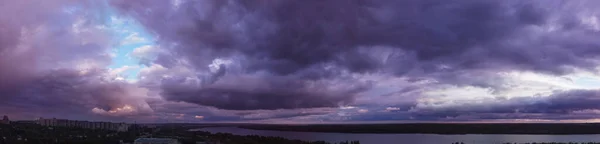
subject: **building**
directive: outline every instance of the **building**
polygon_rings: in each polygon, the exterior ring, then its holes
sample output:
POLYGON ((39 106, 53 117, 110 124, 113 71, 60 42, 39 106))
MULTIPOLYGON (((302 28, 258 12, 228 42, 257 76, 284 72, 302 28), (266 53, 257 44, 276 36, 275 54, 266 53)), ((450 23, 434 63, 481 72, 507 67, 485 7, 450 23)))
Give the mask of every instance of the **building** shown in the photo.
POLYGON ((44 126, 55 127, 72 127, 90 129, 112 130, 115 131, 128 131, 130 125, 125 123, 121 123, 101 122, 97 122, 81 121, 62 119, 57 119, 55 118, 49 119, 39 118, 41 119, 37 120, 37 124, 44 126))
POLYGON ((139 138, 134 141, 134 144, 180 144, 178 140, 174 139, 164 138, 139 138))
POLYGON ((38 120, 38 124, 42 125, 43 126, 58 126, 57 124, 57 120, 56 118, 50 119, 45 119, 41 118, 38 120))
POLYGON ((10 120, 9 120, 8 116, 4 115, 2 119, 2 121, 0 121, 0 124, 10 124, 10 120))
POLYGON ((129 124, 121 123, 118 125, 117 124, 116 130, 119 131, 129 131, 130 124, 129 126, 129 124))
POLYGON ((11 124, 36 124, 37 122, 38 121, 30 120, 20 120, 18 121, 10 121, 11 124))

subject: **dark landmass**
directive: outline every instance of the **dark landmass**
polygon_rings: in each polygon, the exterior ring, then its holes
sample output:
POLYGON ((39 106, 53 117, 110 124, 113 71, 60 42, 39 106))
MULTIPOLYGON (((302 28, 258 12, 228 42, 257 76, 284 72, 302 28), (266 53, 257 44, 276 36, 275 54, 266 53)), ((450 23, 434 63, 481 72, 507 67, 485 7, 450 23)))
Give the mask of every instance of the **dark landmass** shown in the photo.
MULTIPOLYGON (((600 142, 580 142, 582 143, 576 142, 534 142, 530 143, 502 143, 505 144, 600 144, 600 142)), ((455 144, 460 144, 458 143, 452 143, 455 144)))
POLYGON ((62 144, 66 143, 73 144, 117 144, 123 142, 127 142, 131 143, 138 137, 153 130, 150 129, 132 126, 128 132, 122 132, 94 129, 89 129, 66 127, 47 127, 36 124, 22 123, 14 123, 12 124, 0 124, 0 144, 62 144))
POLYGON ((347 141, 336 143, 331 143, 323 141, 311 141, 292 140, 279 137, 270 137, 253 135, 247 136, 242 136, 225 133, 212 133, 200 131, 189 131, 190 126, 195 127, 201 127, 222 126, 224 125, 165 124, 152 125, 150 129, 147 125, 135 125, 131 127, 129 131, 121 132, 106 130, 88 129, 69 127, 47 127, 36 124, 26 123, 13 123, 11 124, 0 124, 0 144, 129 144, 133 143, 135 139, 143 137, 166 138, 176 139, 183 144, 195 144, 199 143, 212 144, 361 144, 357 141, 347 141))
POLYGON ((261 130, 291 131, 310 132, 321 132, 344 133, 390 133, 407 134, 411 133, 428 134, 554 134, 558 135, 577 134, 600 134, 600 123, 558 123, 546 124, 538 123, 534 124, 530 123, 526 124, 508 124, 504 123, 484 124, 443 124, 422 123, 418 124, 325 124, 303 125, 282 125, 266 124, 238 125, 237 127, 248 129, 261 130))

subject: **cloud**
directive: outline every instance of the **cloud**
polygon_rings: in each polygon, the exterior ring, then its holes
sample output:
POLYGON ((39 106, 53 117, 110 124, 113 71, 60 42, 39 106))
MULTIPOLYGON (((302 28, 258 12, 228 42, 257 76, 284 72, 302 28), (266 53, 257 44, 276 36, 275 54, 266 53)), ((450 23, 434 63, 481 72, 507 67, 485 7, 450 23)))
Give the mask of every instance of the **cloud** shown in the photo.
POLYGON ((152 60, 156 59, 155 58, 158 54, 160 49, 153 45, 144 45, 134 49, 132 53, 128 54, 131 56, 140 60, 142 64, 149 64, 152 60))
POLYGON ((362 0, 354 1, 279 1, 275 2, 239 1, 180 1, 174 6, 168 1, 135 1, 115 0, 110 3, 123 14, 132 17, 157 36, 159 48, 165 50, 151 62, 154 67, 143 74, 147 84, 160 89, 161 97, 168 101, 183 102, 229 110, 271 110, 355 106, 359 109, 338 115, 330 114, 332 120, 361 119, 353 116, 366 116, 370 118, 407 119, 431 119, 461 116, 465 118, 493 117, 494 113, 519 109, 534 113, 556 114, 556 111, 571 111, 570 104, 554 106, 555 102, 545 107, 542 101, 568 97, 582 89, 594 89, 577 83, 572 86, 561 84, 570 80, 556 77, 578 75, 583 72, 596 73, 599 43, 593 39, 598 36, 596 10, 585 5, 595 5, 593 1, 578 2, 555 1, 444 1, 440 0, 412 1, 362 0), (517 99, 534 103, 526 104, 517 103, 517 99), (227 63, 214 64, 218 60, 226 60, 227 63), (550 95, 543 98, 535 95, 550 95), (389 116, 392 111, 396 116, 389 116))
POLYGON ((146 43, 149 42, 148 40, 141 36, 140 35, 139 33, 134 33, 136 32, 132 33, 127 36, 121 41, 121 45, 125 45, 136 44, 146 43))
POLYGON ((565 119, 587 118, 592 118, 593 112, 600 108, 595 103, 599 100, 598 90, 571 90, 567 91, 558 91, 546 96, 519 97, 504 99, 487 99, 479 100, 479 102, 467 102, 460 104, 442 104, 438 105, 422 104, 418 105, 412 109, 410 111, 418 115, 425 116, 429 116, 441 118, 450 117, 472 117, 484 119, 497 119, 503 117, 508 118, 512 117, 517 118, 565 119))
POLYGON ((199 119, 204 119, 204 116, 194 116, 194 118, 199 119))
POLYGON ((330 86, 336 83, 318 82, 312 82, 308 85, 309 82, 292 79, 287 79, 284 77, 277 77, 267 78, 252 76, 223 76, 217 81, 209 85, 198 88, 198 82, 189 81, 182 78, 172 78, 163 80, 163 95, 167 100, 182 101, 188 102, 225 109, 236 110, 276 109, 312 108, 315 107, 335 107, 346 104, 351 102, 352 95, 359 91, 368 87, 368 85, 359 85, 349 88, 342 88, 339 90, 330 86), (239 83, 239 81, 244 81, 244 83, 239 83))
MULTIPOLYGON (((173 49, 184 55, 199 52, 206 52, 208 57, 222 56, 232 52, 240 52, 251 60, 263 58, 267 61, 250 63, 249 66, 279 74, 286 74, 310 67, 320 63, 335 63, 353 72, 368 72, 390 66, 375 57, 386 56, 390 64, 408 58, 421 63, 412 68, 426 68, 430 65, 445 64, 452 68, 465 68, 488 67, 488 65, 512 66, 519 55, 501 55, 512 51, 497 43, 508 39, 531 26, 544 25, 547 21, 545 10, 528 3, 512 1, 503 2, 479 1, 468 1, 456 3, 440 1, 406 1, 402 2, 380 1, 353 1, 343 2, 325 1, 314 1, 302 2, 288 1, 272 3, 235 1, 231 3, 221 3, 213 1, 185 2, 187 7, 199 6, 198 13, 186 13, 184 6, 176 9, 161 7, 169 2, 151 1, 141 2, 113 1, 115 6, 130 14, 161 36, 163 41, 180 44, 173 49), (385 53, 379 54, 361 51, 362 47, 389 46, 395 54, 385 53), (491 59, 480 62, 468 58, 464 59, 468 55, 478 56, 474 58, 497 51, 503 51, 491 59), (321 5, 326 11, 317 14, 314 5, 321 5), (453 57, 465 57, 448 63, 442 62, 453 57), (156 24, 166 20, 173 21, 170 25, 156 24), (140 13, 146 9, 153 9, 147 13, 140 13), (506 11, 513 11, 513 13, 503 13, 506 11), (198 48, 199 44, 206 47, 198 48), (488 49, 481 49, 484 45, 488 49), (236 8, 240 11, 231 10, 236 8)), ((530 62, 524 60, 525 69, 537 67, 537 59, 530 62)), ((396 67, 390 69, 397 73, 402 73, 396 67)), ((196 62, 205 60, 191 58, 196 62)), ((565 63, 566 66, 577 63, 565 63)), ((547 71, 561 71, 552 69, 547 71)))
POLYGON ((138 69, 141 67, 137 66, 130 66, 126 65, 119 68, 111 69, 110 70, 110 75, 117 76, 122 75, 126 72, 130 70, 138 69))
POLYGON ((134 49, 134 50, 130 55, 137 58, 140 58, 150 54, 152 50, 153 50, 155 49, 151 46, 149 45, 145 45, 140 47, 134 49))
POLYGON ((1 36, 0 53, 3 56, 0 59, 0 81, 2 81, 0 89, 26 81, 37 72, 56 68, 75 67, 85 68, 84 65, 91 65, 100 66, 107 65, 110 61, 109 55, 102 52, 110 45, 109 36, 104 31, 95 27, 97 20, 92 18, 88 19, 84 18, 99 9, 91 8, 89 13, 66 13, 61 10, 66 6, 90 7, 94 2, 79 3, 77 2, 57 0, 52 0, 35 3, 6 1, 4 5, 0 7, 2 9, 0 17, 0 28, 2 32, 1 36), (32 11, 16 14, 8 14, 21 9, 28 9, 32 11), (63 22, 57 22, 53 19, 61 20, 63 22), (19 62, 18 66, 12 62, 19 62))
POLYGON ((33 115, 46 115, 50 114, 61 115, 79 114, 80 115, 89 115, 91 111, 95 114, 110 116, 123 116, 142 115, 152 113, 152 110, 144 100, 147 90, 127 83, 112 80, 109 76, 105 76, 103 71, 99 70, 83 71, 59 70, 47 72, 44 76, 34 78, 34 80, 14 89, 5 91, 7 95, 1 98, 3 102, 0 102, 3 106, 19 108, 21 113, 30 113, 33 115))
POLYGON ((18 113, 23 116, 58 115, 72 118, 87 116, 111 119, 125 118, 150 119, 158 121, 194 121, 200 115, 203 121, 234 120, 306 121, 399 120, 466 120, 511 118, 516 119, 591 119, 598 109, 595 105, 599 80, 588 80, 598 77, 598 60, 600 44, 597 40, 599 28, 595 1, 479 1, 411 0, 401 1, 379 0, 360 0, 338 1, 334 0, 276 1, 271 2, 234 0, 225 2, 216 0, 197 1, 127 0, 96 1, 42 0, 33 2, 23 1, 6 1, 0 8, 0 93, 7 94, 0 97, 0 112, 18 113), (120 39, 106 25, 118 27, 133 22, 141 24, 156 40, 156 44, 140 46, 128 54, 146 66, 140 69, 139 80, 133 84, 120 81, 120 74, 135 67, 126 66, 114 69, 105 69, 112 63, 111 48, 116 45, 148 42, 138 31, 120 39), (108 9, 118 10, 118 15, 108 15, 108 9))
POLYGON ((354 109, 357 107, 349 106, 344 106, 340 107, 340 109, 354 109))
POLYGON ((98 114, 102 115, 117 116, 129 115, 135 113, 137 113, 137 110, 134 108, 128 105, 123 105, 125 106, 121 107, 114 108, 108 111, 101 108, 98 108, 96 107, 92 109, 92 112, 98 114))
POLYGON ((51 117, 77 119, 122 120, 126 117, 133 117, 152 113, 144 99, 147 90, 134 85, 115 80, 113 74, 117 74, 127 69, 127 67, 112 71, 105 69, 111 62, 110 49, 113 42, 109 31, 103 28, 104 23, 102 17, 108 5, 99 1, 44 0, 45 1, 3 1, 0 7, 0 42, 0 93, 3 93, 0 97, 0 112, 12 115, 18 119, 29 119, 39 117, 51 117))
MULTIPOLYGON (((267 73, 274 77, 264 77, 267 82, 270 78, 288 79, 292 82, 306 81, 310 83, 334 79, 345 72, 354 73, 382 72, 403 75, 425 76, 454 83, 458 79, 435 73, 445 70, 470 74, 459 69, 477 69, 481 67, 497 68, 536 69, 557 72, 562 70, 537 68, 537 63, 518 62, 525 66, 516 66, 515 55, 497 55, 483 59, 472 59, 497 51, 512 51, 499 43, 510 40, 511 36, 529 28, 545 24, 547 18, 543 10, 529 3, 512 2, 468 1, 456 3, 441 1, 434 2, 412 1, 395 2, 385 1, 349 1, 345 2, 323 1, 309 1, 305 2, 285 1, 272 3, 235 1, 231 3, 220 3, 215 1, 185 2, 177 8, 166 8, 161 5, 168 5, 168 1, 113 1, 112 4, 126 14, 135 18, 160 37, 159 41, 168 49, 174 50, 170 54, 160 55, 156 62, 166 67, 183 64, 198 72, 206 71, 206 67, 215 59, 222 57, 240 59, 237 63, 244 74, 267 73), (187 13, 185 7, 203 7, 196 13, 187 13), (326 11, 317 13, 315 5, 326 11), (436 65, 444 65, 444 69, 436 68, 436 65), (170 21, 170 24, 162 24, 161 21, 170 21), (503 13, 511 10, 514 13, 503 13)), ((235 89, 226 89, 210 87, 186 92, 173 91, 164 85, 166 98, 173 100, 178 98, 197 102, 205 100, 190 99, 184 94, 174 94, 179 93, 221 95, 228 92, 238 95, 248 95, 235 89)), ((290 94, 281 93, 276 95, 294 95, 282 99, 293 100, 297 97, 311 96, 309 93, 290 94)), ((259 97, 247 96, 251 98, 238 101, 249 103, 259 97)), ((332 104, 314 104, 318 107, 335 106, 332 104)), ((563 65, 573 65, 577 63, 566 63, 563 65)), ((300 83, 297 87, 307 87, 300 83)), ((293 108, 282 106, 273 108, 293 108)))
POLYGON ((396 107, 388 107, 384 110, 389 111, 397 111, 401 109, 397 107, 396 107))
POLYGON ((366 109, 365 109, 359 109, 358 112, 361 113, 366 113, 370 111, 366 109))
POLYGON ((314 116, 325 115, 331 113, 336 112, 335 108, 300 108, 296 109, 288 109, 270 110, 266 110, 244 111, 228 111, 233 113, 238 116, 240 116, 241 119, 246 120, 255 120, 278 119, 291 118, 295 117, 314 116))

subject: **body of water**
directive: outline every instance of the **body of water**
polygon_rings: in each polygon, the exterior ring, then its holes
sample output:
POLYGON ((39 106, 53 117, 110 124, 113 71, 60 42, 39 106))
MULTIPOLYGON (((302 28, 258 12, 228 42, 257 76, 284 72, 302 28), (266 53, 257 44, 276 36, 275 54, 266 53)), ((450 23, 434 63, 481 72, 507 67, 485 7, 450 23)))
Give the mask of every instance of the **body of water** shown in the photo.
POLYGON ((363 144, 396 144, 400 143, 421 144, 450 144, 453 142, 463 142, 466 144, 483 144, 494 143, 515 142, 519 143, 530 142, 600 142, 600 135, 522 135, 500 134, 478 134, 456 135, 421 134, 359 134, 337 133, 305 132, 276 131, 264 130, 257 130, 245 129, 234 127, 210 127, 208 128, 195 129, 201 131, 205 131, 213 133, 230 133, 236 135, 249 135, 272 136, 309 141, 323 141, 334 142, 358 140, 363 144))

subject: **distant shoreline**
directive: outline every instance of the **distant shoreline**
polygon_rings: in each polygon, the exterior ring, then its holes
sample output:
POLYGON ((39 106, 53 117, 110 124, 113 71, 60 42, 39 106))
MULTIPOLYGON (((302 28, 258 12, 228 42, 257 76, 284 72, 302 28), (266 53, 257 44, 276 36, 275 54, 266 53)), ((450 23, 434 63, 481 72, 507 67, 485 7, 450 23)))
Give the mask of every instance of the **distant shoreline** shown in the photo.
POLYGON ((497 123, 495 124, 329 124, 307 125, 288 125, 266 124, 257 124, 229 125, 240 128, 256 130, 288 131, 299 132, 314 132, 337 133, 371 134, 429 134, 452 135, 479 134, 504 134, 527 135, 591 135, 600 134, 600 124, 596 123, 562 123, 540 124, 534 124, 530 123, 524 124, 505 124, 497 123))

